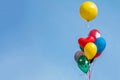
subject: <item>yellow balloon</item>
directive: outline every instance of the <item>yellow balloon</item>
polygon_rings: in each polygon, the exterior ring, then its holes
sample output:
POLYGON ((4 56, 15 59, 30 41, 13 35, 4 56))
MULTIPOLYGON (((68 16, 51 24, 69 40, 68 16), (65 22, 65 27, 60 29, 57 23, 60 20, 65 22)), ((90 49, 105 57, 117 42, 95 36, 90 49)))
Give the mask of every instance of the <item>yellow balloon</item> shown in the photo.
POLYGON ((92 20, 96 17, 98 13, 98 9, 95 3, 94 3, 90 1, 88 1, 84 2, 80 7, 80 11, 79 9, 81 17, 87 21, 88 21, 88 22, 92 20))
POLYGON ((93 59, 97 52, 97 48, 95 44, 91 42, 90 42, 86 44, 84 48, 84 53, 86 57, 90 60, 93 59))

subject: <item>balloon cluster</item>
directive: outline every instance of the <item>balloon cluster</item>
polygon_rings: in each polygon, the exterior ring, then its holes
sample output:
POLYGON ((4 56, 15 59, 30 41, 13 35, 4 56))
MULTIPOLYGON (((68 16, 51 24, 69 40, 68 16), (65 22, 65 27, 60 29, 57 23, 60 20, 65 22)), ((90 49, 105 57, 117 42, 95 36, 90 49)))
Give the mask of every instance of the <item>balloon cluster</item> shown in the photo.
POLYGON ((90 65, 94 60, 95 58, 99 57, 102 53, 106 46, 106 42, 104 38, 100 36, 102 35, 101 34, 100 31, 96 29, 92 29, 89 33, 87 38, 80 38, 78 39, 78 43, 80 47, 81 51, 80 50, 76 52, 74 57, 76 62, 77 62, 79 68, 85 73, 87 73, 90 67, 90 65))
MULTIPOLYGON (((93 63, 95 58, 98 58, 102 53, 106 46, 106 42, 104 38, 100 36, 102 35, 101 34, 100 31, 96 29, 92 29, 89 33, 87 38, 80 38, 78 39, 78 43, 80 47, 81 50, 77 51, 74 56, 76 63, 77 61, 78 66, 81 70, 82 71, 85 73, 88 73, 89 75, 91 74, 90 71, 91 63, 93 63)), ((95 3, 90 1, 86 1, 82 3, 79 10, 81 18, 85 20, 86 22, 90 22, 90 21, 95 19, 98 14, 98 9, 95 3)), ((90 80, 90 76, 88 76, 88 80, 90 80)))

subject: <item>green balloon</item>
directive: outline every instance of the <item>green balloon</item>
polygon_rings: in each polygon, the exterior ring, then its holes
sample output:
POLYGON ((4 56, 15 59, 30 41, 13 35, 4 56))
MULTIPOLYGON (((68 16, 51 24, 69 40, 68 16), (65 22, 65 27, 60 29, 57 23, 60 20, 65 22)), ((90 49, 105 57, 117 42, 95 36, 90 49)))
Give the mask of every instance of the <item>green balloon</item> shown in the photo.
POLYGON ((80 46, 81 51, 84 52, 84 49, 80 46))
POLYGON ((77 62, 78 63, 78 67, 85 73, 87 73, 89 71, 90 65, 90 61, 85 57, 87 56, 84 55, 80 56, 77 62))

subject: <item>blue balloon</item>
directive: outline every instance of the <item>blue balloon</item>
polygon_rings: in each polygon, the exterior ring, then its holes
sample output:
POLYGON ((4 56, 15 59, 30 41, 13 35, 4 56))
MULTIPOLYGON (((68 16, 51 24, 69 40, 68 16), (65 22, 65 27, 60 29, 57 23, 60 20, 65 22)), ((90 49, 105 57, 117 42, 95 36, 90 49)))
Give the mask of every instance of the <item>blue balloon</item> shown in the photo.
POLYGON ((106 46, 106 42, 104 38, 100 37, 96 39, 95 42, 94 42, 97 47, 97 54, 102 52, 105 48, 106 46))

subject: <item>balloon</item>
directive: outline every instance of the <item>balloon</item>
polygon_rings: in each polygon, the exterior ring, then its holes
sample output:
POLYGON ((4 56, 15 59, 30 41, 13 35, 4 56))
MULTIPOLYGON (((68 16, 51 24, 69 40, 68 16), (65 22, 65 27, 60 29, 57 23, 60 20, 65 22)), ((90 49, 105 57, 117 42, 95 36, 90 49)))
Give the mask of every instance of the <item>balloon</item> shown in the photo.
POLYGON ((84 53, 86 57, 90 60, 93 59, 96 54, 97 50, 97 48, 95 44, 91 42, 87 43, 84 49, 84 53))
POLYGON ((82 55, 83 55, 85 54, 81 51, 77 51, 74 56, 75 61, 77 62, 79 57, 82 55))
POLYGON ((94 3, 90 1, 87 1, 83 3, 80 7, 80 14, 83 19, 89 22, 90 21, 94 19, 97 15, 98 13, 98 9, 95 3, 94 3))
POLYGON ((97 53, 94 58, 95 58, 99 57, 102 53, 97 53))
POLYGON ((94 42, 95 40, 95 38, 91 36, 86 37, 88 38, 79 38, 78 41, 79 44, 83 49, 87 43, 90 42, 94 42))
POLYGON ((100 53, 105 49, 106 45, 106 40, 105 42, 104 38, 100 37, 101 38, 97 38, 94 43, 95 43, 95 44, 97 47, 97 53, 100 53))
POLYGON ((90 67, 90 63, 88 59, 87 60, 86 56, 82 55, 83 56, 80 56, 77 63, 78 63, 78 67, 85 73, 87 73, 90 67))
POLYGON ((90 31, 88 35, 89 36, 93 36, 96 40, 96 38, 100 37, 100 31, 96 29, 94 29, 90 31))
POLYGON ((81 51, 84 52, 84 49, 80 46, 81 51))

